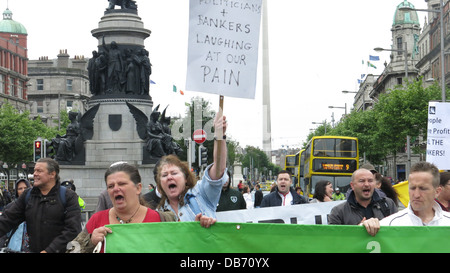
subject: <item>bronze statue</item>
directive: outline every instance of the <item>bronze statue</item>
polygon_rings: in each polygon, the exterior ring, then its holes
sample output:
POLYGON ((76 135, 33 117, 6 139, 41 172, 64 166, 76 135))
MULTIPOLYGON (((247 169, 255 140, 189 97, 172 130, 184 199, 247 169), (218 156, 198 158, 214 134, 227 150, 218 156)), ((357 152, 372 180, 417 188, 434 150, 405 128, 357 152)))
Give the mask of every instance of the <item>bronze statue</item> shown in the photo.
MULTIPOLYGON (((168 105, 164 110, 161 116, 160 122, 162 126, 163 132, 168 135, 172 136, 171 130, 170 126, 171 120, 170 116, 166 118, 166 112, 168 105)), ((170 142, 164 142, 165 146, 164 148, 167 152, 169 154, 179 154, 182 152, 182 148, 180 147, 178 143, 175 142, 171 140, 170 142)))
POLYGON ((149 95, 150 87, 150 76, 152 72, 151 64, 150 61, 149 56, 149 52, 143 48, 143 49, 140 50, 138 55, 141 69, 140 76, 141 87, 140 94, 143 95, 149 95))
POLYGON ((125 72, 125 77, 126 81, 125 86, 125 93, 130 94, 139 94, 140 90, 141 83, 140 78, 141 72, 140 65, 140 61, 138 57, 131 49, 127 48, 126 50, 125 48, 125 58, 126 66, 124 74, 125 72))
POLYGON ((99 108, 100 104, 98 104, 88 110, 82 117, 80 112, 69 112, 69 118, 71 122, 68 126, 66 130, 66 134, 62 136, 58 135, 52 139, 51 144, 55 151, 56 156, 55 159, 60 162, 68 162, 70 163, 75 160, 80 153, 84 150, 84 141, 92 139, 93 133, 93 121, 99 108))
POLYGON ((98 52, 93 50, 93 57, 89 60, 88 67, 88 72, 90 84, 90 90, 93 96, 105 94, 106 90, 106 79, 107 61, 105 55, 102 51, 98 52))
POLYGON ((121 52, 116 42, 112 41, 109 50, 106 46, 104 36, 102 42, 103 49, 106 54, 108 62, 107 65, 107 93, 120 93, 122 89, 121 85, 124 81, 123 73, 124 63, 121 52))
POLYGON ((52 144, 55 150, 56 156, 56 161, 67 161, 71 162, 74 157, 76 152, 76 148, 75 148, 77 140, 81 132, 79 120, 81 115, 79 112, 74 112, 70 111, 68 115, 71 122, 68 126, 66 130, 66 134, 62 136, 58 135, 52 140, 52 144))
POLYGON ((109 6, 107 9, 107 11, 112 10, 114 10, 116 5, 121 7, 121 9, 137 9, 137 7, 135 1, 129 0, 108 0, 109 2, 109 6))
POLYGON ((159 110, 159 105, 154 109, 149 118, 139 109, 133 105, 127 102, 127 105, 136 121, 137 129, 138 134, 141 139, 145 141, 145 149, 149 154, 153 158, 159 158, 166 155, 171 154, 178 154, 181 152, 181 148, 174 142, 170 132, 165 131, 162 122, 159 120, 161 113, 157 111, 159 110))

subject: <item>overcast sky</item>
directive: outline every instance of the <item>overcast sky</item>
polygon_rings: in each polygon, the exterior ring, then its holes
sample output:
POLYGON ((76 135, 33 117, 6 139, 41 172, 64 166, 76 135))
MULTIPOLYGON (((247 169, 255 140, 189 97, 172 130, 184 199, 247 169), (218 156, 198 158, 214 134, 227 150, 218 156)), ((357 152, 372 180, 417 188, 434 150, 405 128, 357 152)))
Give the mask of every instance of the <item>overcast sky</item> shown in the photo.
MULTIPOLYGON (((351 108, 354 94, 341 94, 342 90, 358 91, 357 80, 364 74, 380 75, 383 70, 385 61, 389 62, 389 52, 379 53, 372 51, 376 47, 390 48, 392 41, 391 28, 396 7, 404 0, 332 0, 310 1, 288 0, 268 0, 269 20, 270 76, 272 129, 272 148, 300 147, 312 128, 318 127, 311 122, 331 121, 333 111, 337 121, 344 113, 344 109, 329 109, 328 106, 344 107, 345 103, 351 108), (378 55, 382 59, 375 63, 377 69, 367 67, 368 55, 378 55)), ((152 80, 157 84, 151 86, 151 94, 155 105, 169 106, 169 114, 176 116, 185 112, 185 102, 189 102, 192 97, 201 96, 213 103, 213 109, 218 110, 218 96, 185 90, 186 77, 189 6, 189 0, 137 0, 139 14, 146 28, 151 30, 152 34, 145 42, 153 67, 152 80), (173 84, 185 92, 184 96, 172 91, 173 84)), ((97 40, 91 36, 91 30, 96 28, 108 4, 108 0, 9 0, 9 8, 13 13, 13 19, 23 24, 28 32, 28 54, 31 61, 45 55, 54 60, 61 49, 67 49, 71 57, 78 55, 90 56, 97 46, 97 40)), ((255 100, 230 98, 225 98, 224 113, 229 119, 229 136, 240 143, 242 147, 249 145, 262 147, 262 76, 259 72, 255 100)), ((412 0, 412 4, 421 9, 427 8, 425 0, 412 0)), ((419 16, 422 28, 426 13, 420 11, 419 16)), ((7 0, 0 0, 0 9, 6 10, 7 0)))

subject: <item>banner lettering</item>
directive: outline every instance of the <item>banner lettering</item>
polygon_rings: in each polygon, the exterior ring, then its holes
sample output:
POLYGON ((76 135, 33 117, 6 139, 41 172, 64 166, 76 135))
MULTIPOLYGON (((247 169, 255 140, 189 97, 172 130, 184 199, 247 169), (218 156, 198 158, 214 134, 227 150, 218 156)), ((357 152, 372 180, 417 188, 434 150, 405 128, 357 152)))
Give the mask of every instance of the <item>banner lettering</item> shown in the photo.
POLYGON ((427 156, 426 158, 427 162, 434 163, 440 170, 450 170, 450 103, 430 102, 428 110, 428 118, 427 141, 427 156))

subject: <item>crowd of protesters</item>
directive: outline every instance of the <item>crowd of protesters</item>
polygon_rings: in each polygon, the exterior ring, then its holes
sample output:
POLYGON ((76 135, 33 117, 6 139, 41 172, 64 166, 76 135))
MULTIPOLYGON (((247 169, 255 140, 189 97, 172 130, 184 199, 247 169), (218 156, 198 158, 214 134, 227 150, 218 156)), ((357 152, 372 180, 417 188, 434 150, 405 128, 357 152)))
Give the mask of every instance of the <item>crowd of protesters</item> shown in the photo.
MULTIPOLYGON (((125 162, 114 163, 105 171, 106 190, 100 195, 96 213, 89 220, 84 228, 81 223, 81 211, 84 207, 84 201, 77 195, 73 181, 60 181, 58 164, 55 160, 48 158, 39 159, 35 165, 33 186, 25 179, 16 180, 14 196, 3 190, 0 195, 2 210, 0 217, 0 248, 5 248, 12 252, 57 253, 75 250, 69 246, 75 241, 80 247, 79 252, 104 251, 102 243, 104 239, 112 230, 106 226, 110 224, 120 224, 173 221, 198 221, 200 226, 207 228, 216 223, 216 212, 230 210, 253 209, 344 200, 332 208, 329 215, 328 224, 335 225, 363 225, 371 236, 376 236, 381 226, 450 226, 450 173, 440 172, 435 165, 425 162, 420 162, 412 166, 409 177, 409 204, 405 209, 399 209, 397 195, 389 180, 380 175, 370 166, 363 166, 352 174, 349 191, 343 193, 337 188, 333 189, 331 182, 326 180, 316 183, 312 200, 302 195, 301 189, 293 187, 290 172, 280 171, 277 176, 277 181, 270 193, 263 194, 259 183, 255 184, 251 194, 252 184, 240 186, 236 189, 232 187, 232 178, 226 167, 226 142, 214 140, 214 161, 206 170, 202 178, 198 181, 185 163, 176 156, 170 155, 162 157, 154 168, 156 188, 142 196, 142 179, 137 168, 125 162), (222 153, 217 154, 217 149, 221 149, 222 153)), ((218 117, 215 121, 216 130, 226 132, 227 124, 225 117, 218 117)))

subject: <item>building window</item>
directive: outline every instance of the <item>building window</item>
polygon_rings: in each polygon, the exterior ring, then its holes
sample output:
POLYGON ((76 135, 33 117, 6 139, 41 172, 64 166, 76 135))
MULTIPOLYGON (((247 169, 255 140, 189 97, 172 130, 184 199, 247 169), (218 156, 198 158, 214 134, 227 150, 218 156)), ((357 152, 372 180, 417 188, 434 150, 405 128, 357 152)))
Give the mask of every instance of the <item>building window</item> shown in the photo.
POLYGON ((72 111, 73 107, 73 101, 68 100, 66 103, 66 108, 67 112, 72 111))
POLYGON ((73 80, 71 79, 67 79, 66 84, 66 91, 73 91, 73 87, 72 86, 73 80))
POLYGON ((43 100, 38 100, 37 103, 37 113, 44 113, 44 105, 43 100))
POLYGON ((402 78, 397 78, 397 83, 398 85, 402 85, 403 83, 403 82, 402 78))
POLYGON ((19 81, 17 87, 17 97, 21 99, 24 99, 23 92, 23 82, 19 81))
POLYGON ((44 89, 44 80, 42 79, 37 79, 36 81, 37 85, 37 87, 36 85, 38 91, 43 91, 44 89))
MULTIPOLYGON (((397 40, 397 49, 400 50, 404 50, 403 45, 403 41, 402 37, 398 37, 397 40)), ((398 52, 398 55, 403 55, 403 52, 398 52)))
POLYGON ((4 75, 1 75, 0 73, 0 92, 1 94, 5 94, 5 86, 4 75))
POLYGON ((17 96, 16 90, 15 79, 11 77, 9 79, 9 84, 10 88, 9 90, 10 92, 9 91, 10 96, 17 96))

